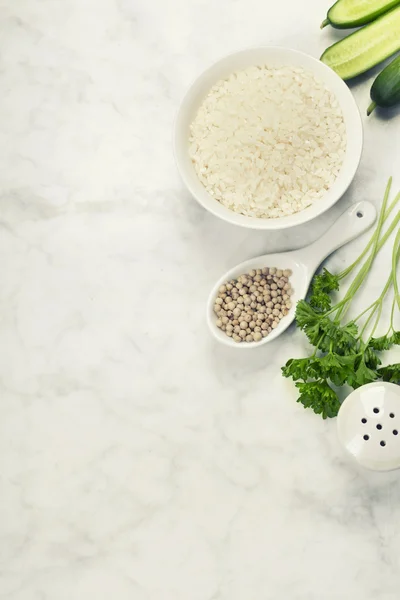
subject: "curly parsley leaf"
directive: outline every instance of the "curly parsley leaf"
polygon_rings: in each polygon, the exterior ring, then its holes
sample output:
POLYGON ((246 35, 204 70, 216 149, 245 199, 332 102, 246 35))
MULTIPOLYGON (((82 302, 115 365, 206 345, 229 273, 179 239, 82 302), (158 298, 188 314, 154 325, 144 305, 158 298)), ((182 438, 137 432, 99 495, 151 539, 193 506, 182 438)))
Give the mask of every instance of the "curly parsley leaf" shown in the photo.
POLYGON ((381 364, 381 361, 379 357, 374 350, 369 347, 368 347, 364 350, 363 354, 365 363, 370 369, 376 370, 381 364))
POLYGON ((300 300, 296 307, 296 322, 298 327, 303 330, 311 344, 317 346, 320 339, 323 333, 323 329, 321 328, 322 318, 305 300, 300 300))
POLYGON ((366 384, 374 382, 378 377, 377 371, 371 368, 367 365, 365 360, 365 356, 363 356, 355 372, 354 376, 351 380, 351 384, 353 388, 356 388, 366 384))
POLYGON ((282 369, 283 377, 291 378, 295 381, 301 380, 306 381, 311 378, 318 377, 319 370, 316 366, 320 360, 313 357, 297 359, 290 359, 282 369))
POLYGON ((330 293, 339 289, 339 280, 338 276, 331 274, 327 269, 323 269, 322 273, 314 277, 311 288, 311 293, 309 301, 311 306, 318 311, 325 312, 331 308, 331 299, 329 295, 330 293))
POLYGON ((394 331, 392 335, 388 336, 383 336, 376 338, 371 338, 369 343, 369 347, 375 350, 379 351, 383 351, 388 350, 394 345, 400 345, 400 331, 394 331))
POLYGON ((334 385, 341 386, 348 382, 348 381, 352 376, 354 372, 354 367, 357 355, 342 356, 340 355, 330 353, 320 359, 319 358, 320 373, 320 377, 331 380, 334 385))
POLYGON ((320 380, 306 383, 302 382, 297 382, 296 385, 300 392, 297 402, 303 404, 304 408, 311 408, 316 414, 320 414, 325 419, 337 416, 340 407, 340 403, 337 395, 325 380, 320 380))
POLYGON ((400 363, 396 363, 394 364, 379 368, 378 372, 384 381, 394 383, 400 384, 400 363))
POLYGON ((332 350, 339 354, 350 352, 352 350, 356 353, 358 346, 357 338, 356 338, 358 330, 357 326, 353 321, 341 327, 332 321, 327 317, 321 318, 320 329, 324 334, 324 338, 320 341, 319 348, 324 351, 328 351, 332 350))

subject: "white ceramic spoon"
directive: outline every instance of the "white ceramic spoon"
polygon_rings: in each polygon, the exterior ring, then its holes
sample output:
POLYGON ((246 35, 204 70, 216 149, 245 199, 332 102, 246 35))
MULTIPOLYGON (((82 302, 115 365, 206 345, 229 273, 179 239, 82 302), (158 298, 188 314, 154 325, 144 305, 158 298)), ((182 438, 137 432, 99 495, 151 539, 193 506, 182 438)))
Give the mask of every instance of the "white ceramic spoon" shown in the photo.
POLYGON ((333 252, 338 248, 362 234, 376 221, 376 209, 371 203, 363 201, 354 204, 345 212, 338 219, 326 233, 314 243, 304 248, 289 252, 272 254, 255 257, 239 264, 225 273, 215 284, 209 296, 207 307, 207 320, 209 328, 216 339, 226 345, 241 349, 259 347, 274 340, 286 330, 295 318, 295 308, 298 301, 305 298, 312 278, 319 265, 333 252), (219 287, 229 280, 236 278, 242 274, 247 274, 250 270, 265 267, 274 267, 280 269, 289 269, 293 272, 290 281, 293 289, 292 306, 289 312, 269 335, 258 342, 247 342, 237 343, 224 332, 216 326, 217 317, 213 310, 219 287))

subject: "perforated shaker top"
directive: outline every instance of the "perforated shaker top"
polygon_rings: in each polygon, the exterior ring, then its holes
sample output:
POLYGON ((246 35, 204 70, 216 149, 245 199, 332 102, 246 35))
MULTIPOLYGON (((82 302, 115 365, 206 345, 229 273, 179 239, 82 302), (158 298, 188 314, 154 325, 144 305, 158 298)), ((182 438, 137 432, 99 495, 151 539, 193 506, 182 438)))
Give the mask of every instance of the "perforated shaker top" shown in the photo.
POLYGON ((360 387, 351 393, 343 403, 339 411, 337 422, 339 440, 349 454, 361 465, 367 468, 380 471, 386 471, 400 468, 400 386, 390 383, 377 382, 360 387))

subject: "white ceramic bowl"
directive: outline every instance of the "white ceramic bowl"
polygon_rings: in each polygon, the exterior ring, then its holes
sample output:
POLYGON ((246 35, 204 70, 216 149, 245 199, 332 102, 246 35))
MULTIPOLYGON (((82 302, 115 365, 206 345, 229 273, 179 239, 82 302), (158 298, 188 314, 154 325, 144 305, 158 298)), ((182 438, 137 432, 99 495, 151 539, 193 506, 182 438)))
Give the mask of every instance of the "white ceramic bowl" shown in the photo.
POLYGON ((315 58, 298 51, 282 47, 265 46, 236 52, 218 61, 199 76, 189 89, 180 107, 175 124, 174 141, 175 157, 180 174, 187 188, 200 204, 214 215, 232 224, 255 229, 278 230, 302 224, 318 216, 334 205, 346 191, 356 172, 361 158, 363 135, 361 116, 352 94, 347 86, 334 71, 315 58), (347 134, 347 146, 344 161, 340 172, 333 185, 323 197, 301 212, 281 218, 265 219, 240 215, 230 210, 213 198, 199 181, 189 156, 189 128, 200 105, 212 86, 220 79, 229 76, 232 72, 253 65, 267 65, 274 66, 288 65, 301 67, 311 72, 331 90, 337 98, 343 113, 347 134))

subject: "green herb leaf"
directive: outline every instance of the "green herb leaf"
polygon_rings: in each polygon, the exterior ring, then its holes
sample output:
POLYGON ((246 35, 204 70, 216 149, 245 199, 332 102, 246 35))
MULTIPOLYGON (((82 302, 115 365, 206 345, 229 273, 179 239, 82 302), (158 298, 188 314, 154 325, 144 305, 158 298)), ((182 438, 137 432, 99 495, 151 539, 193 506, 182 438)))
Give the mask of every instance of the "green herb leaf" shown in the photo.
POLYGON ((400 384, 400 363, 395 363, 397 364, 388 365, 377 370, 379 374, 384 381, 400 384))
POLYGON ((322 317, 320 324, 320 330, 326 335, 319 346, 322 351, 333 351, 339 354, 347 353, 352 349, 355 353, 358 348, 357 334, 358 330, 357 326, 354 322, 350 322, 342 327, 332 321, 327 317, 322 317))
POLYGON ((314 277, 311 288, 311 294, 309 300, 310 305, 317 310, 321 312, 325 312, 331 308, 331 298, 328 294, 339 289, 339 280, 337 276, 332 274, 325 268, 322 273, 314 277))
POLYGON ((305 383, 297 381, 296 386, 300 390, 300 395, 297 402, 303 404, 304 408, 311 408, 316 414, 320 414, 324 419, 337 416, 340 406, 339 400, 336 394, 325 380, 323 380, 305 383))
POLYGON ((282 372, 285 377, 291 378, 295 381, 301 380, 306 381, 311 378, 319 377, 319 370, 317 367, 319 359, 314 359, 314 357, 307 357, 309 358, 295 359, 290 359, 282 369, 282 372))
POLYGON ((353 375, 355 362, 357 355, 342 356, 340 355, 329 353, 324 358, 319 359, 320 377, 331 380, 334 385, 341 386, 345 384, 353 375))
POLYGON ((311 343, 316 347, 323 332, 321 329, 321 317, 304 299, 298 302, 296 309, 296 322, 299 328, 303 330, 311 343))
POLYGON ((372 369, 376 370, 379 365, 381 364, 381 361, 379 357, 374 350, 368 347, 364 350, 363 354, 365 363, 370 369, 372 369))
POLYGON ((363 357, 359 364, 359 365, 355 373, 355 377, 352 383, 352 387, 356 388, 366 384, 377 380, 378 376, 376 371, 368 367, 365 361, 365 358, 363 357))
POLYGON ((369 343, 369 347, 375 350, 379 351, 383 351, 388 350, 394 345, 400 345, 400 332, 395 330, 391 336, 383 336, 376 338, 371 338, 369 343))
POLYGON ((317 292, 317 293, 322 292, 327 293, 339 290, 339 280, 338 276, 330 273, 325 267, 322 272, 313 278, 312 287, 312 293, 317 292))
POLYGON ((382 337, 375 338, 371 338, 370 342, 369 343, 369 347, 377 351, 381 351, 388 350, 392 346, 391 337, 381 336, 382 337))

